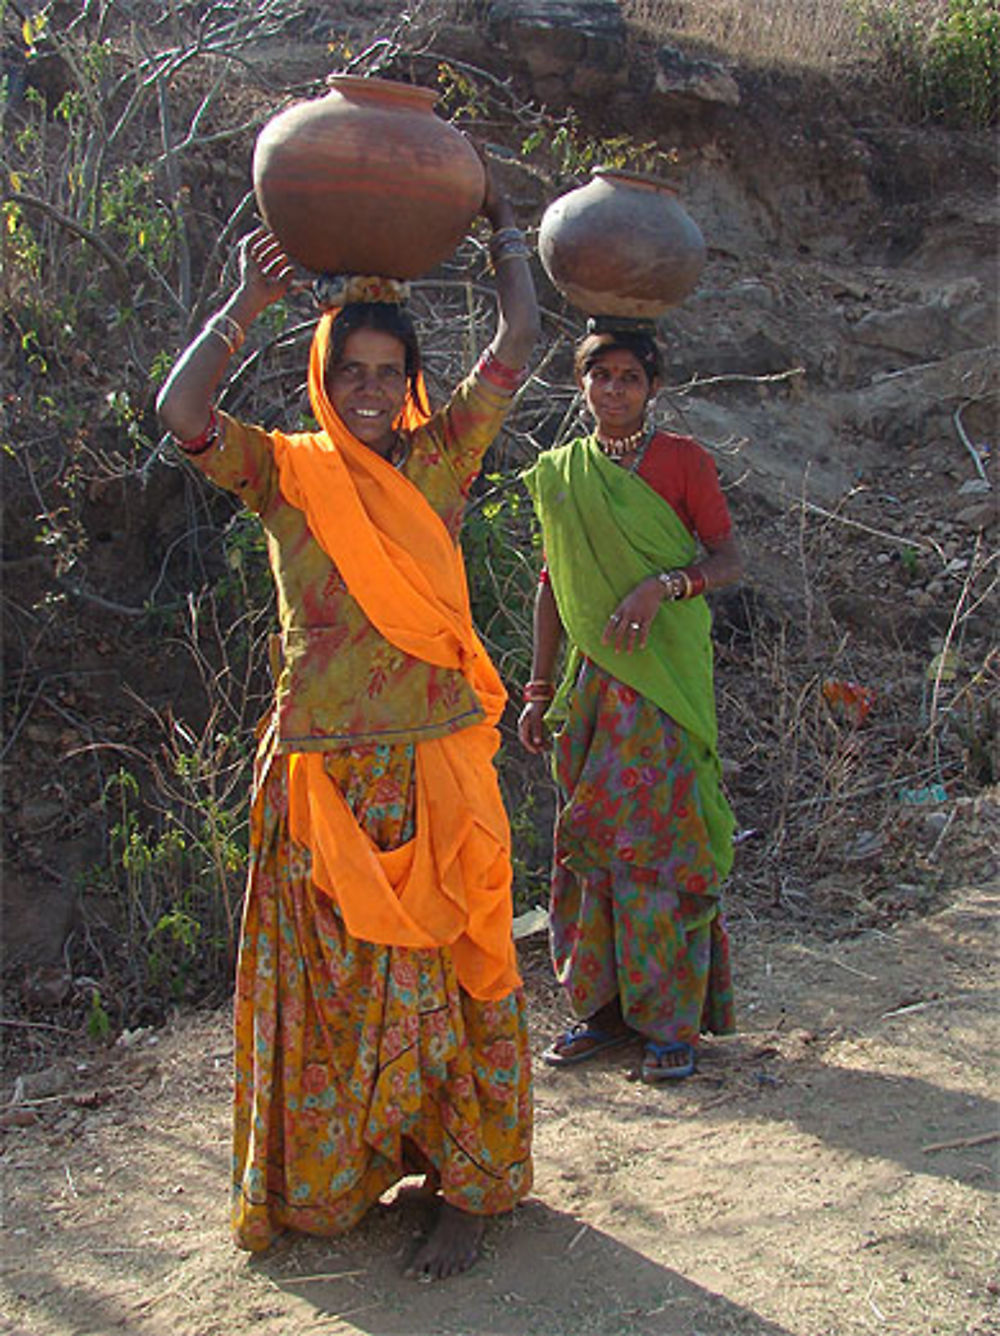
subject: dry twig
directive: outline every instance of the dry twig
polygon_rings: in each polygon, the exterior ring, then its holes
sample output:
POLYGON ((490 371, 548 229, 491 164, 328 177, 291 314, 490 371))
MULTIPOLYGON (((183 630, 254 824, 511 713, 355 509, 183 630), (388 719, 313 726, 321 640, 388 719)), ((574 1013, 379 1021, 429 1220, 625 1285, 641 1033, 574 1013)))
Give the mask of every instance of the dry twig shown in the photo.
POLYGON ((1000 1129, 988 1132, 936 1143, 931 1143, 922 1147, 923 1153, 927 1154, 950 1149, 963 1149, 992 1143, 1000 1139, 1000 1129))

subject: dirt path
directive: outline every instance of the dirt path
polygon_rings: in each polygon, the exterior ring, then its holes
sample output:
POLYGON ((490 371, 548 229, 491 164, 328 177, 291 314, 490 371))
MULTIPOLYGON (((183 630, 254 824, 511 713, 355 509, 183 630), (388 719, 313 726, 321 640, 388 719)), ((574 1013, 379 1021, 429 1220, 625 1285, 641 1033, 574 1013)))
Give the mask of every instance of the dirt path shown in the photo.
MULTIPOLYGON (((120 1331, 155 1336, 305 1336, 319 1332, 389 1336, 627 1336, 849 1336, 886 1331, 902 1336, 982 1336, 999 1331, 995 1191, 998 1120, 990 1096, 997 1069, 995 924, 1000 891, 965 891, 947 910, 896 929, 830 945, 749 922, 735 924, 743 1034, 707 1049, 695 1079, 656 1089, 629 1078, 636 1056, 619 1053, 575 1073, 537 1068, 536 1188, 516 1216, 491 1226, 483 1260, 467 1275, 438 1286, 403 1281, 399 1272, 423 1223, 417 1207, 380 1210, 344 1241, 291 1238, 257 1261, 231 1249, 227 1232, 229 1038, 225 1014, 185 1016, 168 1032, 75 1072, 74 1092, 35 1106, 40 1121, 4 1131, 3 1336, 99 1336, 120 1331)), ((562 1017, 540 940, 524 953, 537 1049, 562 1017)))

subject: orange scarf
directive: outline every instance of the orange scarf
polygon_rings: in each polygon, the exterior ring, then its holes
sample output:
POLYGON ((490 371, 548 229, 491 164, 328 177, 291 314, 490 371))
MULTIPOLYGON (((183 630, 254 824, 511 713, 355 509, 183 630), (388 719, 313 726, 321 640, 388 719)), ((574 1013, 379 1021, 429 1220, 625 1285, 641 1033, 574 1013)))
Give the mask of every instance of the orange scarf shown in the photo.
MULTIPOLYGON (((272 434, 282 493, 291 504, 303 510, 313 534, 376 629, 403 652, 428 662, 461 671, 477 695, 486 719, 451 735, 417 743, 415 837, 397 850, 381 851, 361 828, 340 791, 325 772, 321 752, 295 753, 290 757, 289 818, 292 838, 311 849, 313 883, 336 901, 349 932, 359 940, 414 947, 451 947, 459 982, 470 995, 487 1000, 500 999, 520 984, 510 929, 512 912, 509 828, 493 762, 499 739, 496 727, 507 693, 473 628, 462 553, 415 484, 348 431, 326 394, 323 375, 334 312, 322 318, 312 342, 309 376, 310 400, 321 431, 293 436, 272 434)), ((408 393, 401 424, 410 431, 427 419, 408 393)))

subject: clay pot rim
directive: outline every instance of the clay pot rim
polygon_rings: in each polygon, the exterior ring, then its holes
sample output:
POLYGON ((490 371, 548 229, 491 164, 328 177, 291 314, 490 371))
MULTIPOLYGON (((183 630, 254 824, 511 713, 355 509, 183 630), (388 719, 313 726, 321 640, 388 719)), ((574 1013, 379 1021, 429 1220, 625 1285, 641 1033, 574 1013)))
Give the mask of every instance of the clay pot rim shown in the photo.
POLYGON ((436 106, 439 96, 437 91, 423 85, 405 83, 401 81, 347 74, 332 74, 326 78, 326 86, 332 91, 338 92, 347 97, 357 93, 364 95, 370 93, 383 98, 393 99, 410 107, 424 106, 429 110, 436 106))
POLYGON ((679 183, 663 177, 610 166, 597 166, 592 169, 592 177, 599 180, 620 181, 643 188, 668 192, 679 196, 680 188, 679 183))

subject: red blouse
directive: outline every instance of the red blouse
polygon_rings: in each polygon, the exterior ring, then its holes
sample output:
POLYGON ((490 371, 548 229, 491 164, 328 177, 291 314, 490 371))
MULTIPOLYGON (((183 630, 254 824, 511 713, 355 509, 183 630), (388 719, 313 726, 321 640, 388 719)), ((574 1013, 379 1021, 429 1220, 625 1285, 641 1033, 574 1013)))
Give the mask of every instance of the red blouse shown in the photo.
POLYGON ((671 506, 688 529, 703 545, 710 546, 729 537, 732 531, 732 523, 713 460, 710 454, 692 438, 661 431, 653 437, 637 470, 638 475, 671 506))
MULTIPOLYGON (((732 522, 713 459, 693 438, 659 430, 652 438, 636 471, 641 478, 668 503, 689 530, 704 546, 709 547, 728 538, 732 531, 732 522)), ((543 566, 539 579, 544 583, 549 580, 547 567, 543 566)))

